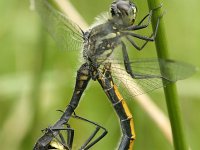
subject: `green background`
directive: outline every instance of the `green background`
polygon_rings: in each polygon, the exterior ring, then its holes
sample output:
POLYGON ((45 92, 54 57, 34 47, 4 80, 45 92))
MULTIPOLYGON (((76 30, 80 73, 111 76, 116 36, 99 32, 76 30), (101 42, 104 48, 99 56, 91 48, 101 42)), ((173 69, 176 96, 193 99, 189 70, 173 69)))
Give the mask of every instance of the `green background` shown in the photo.
MULTIPOLYGON (((23 150, 32 149, 34 143, 41 134, 40 130, 45 128, 52 124, 60 117, 61 113, 54 111, 59 109, 64 110, 70 99, 73 91, 75 81, 76 71, 81 63, 79 59, 80 52, 58 50, 55 43, 42 26, 41 20, 36 12, 29 9, 29 1, 3 0, 0 3, 0 146, 2 150, 23 150)), ((200 37, 200 22, 199 18, 200 8, 200 2, 197 0, 188 1, 184 0, 171 1, 173 0, 164 1, 163 9, 167 10, 164 16, 170 55, 171 58, 187 62, 200 67, 200 45, 199 41, 200 37)), ((93 150, 102 149, 111 150, 117 147, 118 141, 120 137, 120 131, 117 119, 113 111, 112 107, 98 83, 91 81, 86 91, 76 112, 80 115, 104 126, 109 132, 107 136, 92 148, 93 150)), ((200 103, 200 74, 199 72, 190 78, 183 81, 179 81, 177 85, 184 124, 185 133, 189 144, 192 150, 200 150, 200 145, 199 141, 200 129, 199 125, 200 123, 199 111, 200 103)), ((133 100, 128 101, 134 117, 137 136, 137 139, 134 146, 136 150, 169 150, 173 149, 162 133, 144 110, 133 100)), ((91 24, 96 16, 102 12, 107 11, 112 0, 70 0, 74 5, 88 24, 91 24)), ((91 125, 78 120, 71 120, 71 123, 75 129, 75 136, 74 147, 79 147, 95 128, 91 125)), ((156 57, 154 43, 149 43, 141 53, 133 49, 129 51, 130 55, 134 57, 156 57)), ((161 88, 149 94, 158 106, 167 114, 163 91, 161 88)), ((148 13, 147 4, 146 0, 137 0, 136 3, 139 9, 138 20, 148 13)), ((149 30, 139 32, 148 35, 151 31, 151 26, 149 30)))

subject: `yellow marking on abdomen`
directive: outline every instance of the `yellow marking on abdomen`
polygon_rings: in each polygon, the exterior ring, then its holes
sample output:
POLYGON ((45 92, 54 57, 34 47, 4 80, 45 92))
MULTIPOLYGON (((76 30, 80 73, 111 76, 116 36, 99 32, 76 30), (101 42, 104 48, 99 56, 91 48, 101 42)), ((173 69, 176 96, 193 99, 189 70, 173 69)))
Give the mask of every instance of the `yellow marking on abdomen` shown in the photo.
POLYGON ((116 85, 112 86, 114 87, 114 92, 115 90, 116 95, 118 98, 120 102, 121 102, 126 114, 127 114, 127 119, 131 120, 130 121, 130 125, 132 137, 131 135, 130 139, 131 137, 129 148, 129 150, 132 150, 135 138, 136 138, 134 126, 134 123, 131 112, 130 111, 127 104, 120 93, 116 85))

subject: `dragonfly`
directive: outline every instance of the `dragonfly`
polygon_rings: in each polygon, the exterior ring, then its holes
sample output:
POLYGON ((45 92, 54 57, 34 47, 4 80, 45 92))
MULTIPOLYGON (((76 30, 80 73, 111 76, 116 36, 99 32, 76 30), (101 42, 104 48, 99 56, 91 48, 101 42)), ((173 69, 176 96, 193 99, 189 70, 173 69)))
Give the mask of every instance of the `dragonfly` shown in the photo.
POLYGON ((124 40, 128 41, 132 47, 139 51, 143 49, 149 41, 151 42, 155 40, 160 20, 163 16, 158 17, 154 32, 149 36, 145 36, 135 33, 135 31, 143 29, 149 26, 153 12, 160 8, 161 6, 149 11, 147 15, 143 17, 139 23, 135 23, 137 17, 138 9, 135 3, 130 0, 114 0, 111 4, 109 12, 102 15, 99 18, 88 30, 84 31, 67 16, 60 11, 48 0, 35 0, 36 9, 41 17, 44 24, 49 32, 55 40, 57 44, 61 49, 68 50, 76 50, 82 52, 83 63, 77 71, 75 87, 72 97, 61 117, 54 125, 44 130, 44 134, 38 139, 33 150, 59 149, 72 149, 74 135, 74 131, 68 123, 70 118, 75 118, 89 123, 97 127, 95 130, 82 145, 79 149, 89 149, 97 143, 107 134, 107 130, 102 126, 85 118, 76 115, 75 111, 80 101, 80 99, 90 80, 98 81, 98 82, 107 96, 113 107, 119 120, 121 128, 122 136, 119 143, 118 150, 132 150, 136 136, 135 134, 134 123, 132 115, 128 105, 120 92, 119 87, 130 89, 134 90, 134 96, 149 92, 158 88, 165 86, 170 83, 186 78, 193 74, 195 69, 192 65, 172 60, 156 58, 150 59, 137 59, 133 60, 129 58, 127 45, 124 40), (136 38, 145 42, 141 45, 138 45, 135 41, 136 38), (114 53, 121 54, 121 59, 115 57, 114 53), (95 136, 100 129, 102 132, 96 139, 95 136), (66 140, 63 134, 67 135, 66 140))

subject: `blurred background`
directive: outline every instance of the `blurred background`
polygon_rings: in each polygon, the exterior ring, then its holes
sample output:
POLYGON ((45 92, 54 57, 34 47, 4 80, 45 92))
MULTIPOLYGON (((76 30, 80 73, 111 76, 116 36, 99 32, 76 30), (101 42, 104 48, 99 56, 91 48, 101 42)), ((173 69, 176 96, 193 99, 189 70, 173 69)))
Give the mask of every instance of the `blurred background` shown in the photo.
MULTIPOLYGON (((74 88, 76 72, 80 65, 80 52, 74 51, 60 51, 53 40, 42 25, 41 21, 37 12, 30 10, 30 4, 28 0, 23 0, 19 1, 13 0, 7 0, 5 1, 0 1, 0 146, 2 150, 25 150, 32 149, 34 144, 38 137, 42 135, 41 130, 55 123, 60 118, 61 113, 55 111, 59 109, 64 110, 70 100, 74 88)), ((199 18, 200 8, 200 2, 197 0, 188 1, 184 0, 169 1, 163 1, 166 12, 163 18, 165 22, 170 55, 171 58, 200 66, 200 45, 199 41, 200 37, 200 22, 199 18)), ((110 150, 116 148, 120 137, 120 131, 117 119, 111 105, 98 83, 91 81, 83 96, 80 104, 76 111, 79 115, 102 125, 108 130, 109 134, 91 149, 97 150, 103 149, 110 150)), ((179 97, 185 132, 188 142, 192 150, 200 150, 200 145, 199 141, 200 129, 199 125, 200 123, 199 111, 200 103, 200 73, 198 72, 190 78, 177 83, 179 97)), ((128 102, 134 117, 137 136, 135 144, 135 150, 169 150, 174 149, 149 116, 133 99, 128 102)), ((71 0, 71 2, 89 25, 93 22, 95 17, 102 12, 109 10, 109 7, 112 0, 71 0)), ((74 149, 78 148, 95 128, 90 124, 77 120, 71 120, 75 133, 74 149)), ((155 104, 159 106, 167 116, 166 106, 162 88, 149 94, 155 104)), ((149 43, 141 53, 134 50, 129 51, 131 56, 140 57, 156 57, 154 43, 149 43)), ((148 13, 148 9, 146 0, 135 0, 139 10, 138 16, 138 20, 148 13)), ((145 34, 151 33, 151 26, 148 30, 140 32, 145 34)))

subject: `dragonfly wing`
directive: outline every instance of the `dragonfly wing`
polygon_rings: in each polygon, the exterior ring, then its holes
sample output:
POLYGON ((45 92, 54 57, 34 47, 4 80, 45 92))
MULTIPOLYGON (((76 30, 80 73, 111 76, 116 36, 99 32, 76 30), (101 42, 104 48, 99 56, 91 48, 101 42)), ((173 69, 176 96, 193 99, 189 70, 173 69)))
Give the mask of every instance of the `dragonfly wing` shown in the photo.
POLYGON ((196 68, 192 65, 187 63, 171 60, 167 59, 154 58, 152 59, 140 59, 131 61, 130 63, 133 73, 142 75, 151 77, 152 76, 157 76, 162 78, 171 82, 176 82, 177 80, 181 80, 189 77, 196 72, 196 68))
MULTIPOLYGON (((125 92, 126 94, 122 94, 126 96, 130 93, 131 93, 131 96, 136 96, 153 91, 154 90, 163 87, 163 83, 161 78, 152 78, 136 79, 132 78, 125 70, 123 66, 114 64, 116 65, 112 65, 113 76, 115 84, 117 85, 122 92, 123 93, 125 92), (127 89, 129 93, 126 93, 126 91, 127 89)), ((170 83, 167 79, 165 84, 170 83)))
POLYGON ((131 77, 126 71, 125 69, 122 61, 114 60, 109 60, 110 63, 112 63, 112 70, 114 79, 116 84, 122 89, 126 88, 130 93, 131 90, 132 96, 135 96, 143 94, 165 86, 171 82, 174 82, 178 80, 184 79, 192 75, 195 71, 195 67, 189 64, 181 62, 173 61, 174 60, 154 59, 138 59, 130 62, 130 65, 134 74, 139 77, 140 77, 140 79, 136 79, 131 77))
POLYGON ((41 17, 44 24, 49 32, 56 42, 59 48, 63 50, 80 50, 81 47, 83 43, 82 32, 79 26, 76 24, 65 15, 63 13, 59 12, 55 5, 54 5, 47 0, 37 0, 35 1, 36 9, 41 17))

